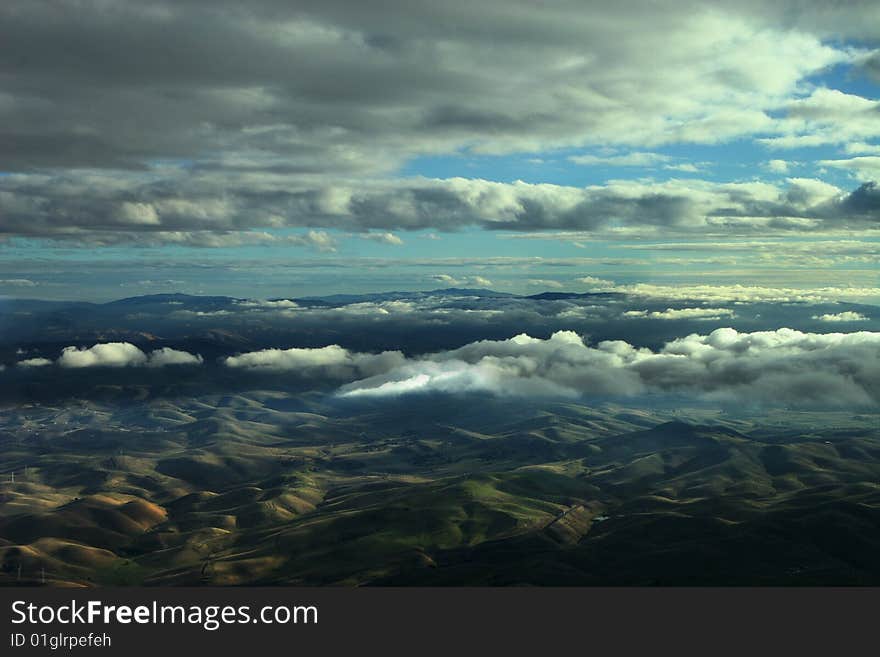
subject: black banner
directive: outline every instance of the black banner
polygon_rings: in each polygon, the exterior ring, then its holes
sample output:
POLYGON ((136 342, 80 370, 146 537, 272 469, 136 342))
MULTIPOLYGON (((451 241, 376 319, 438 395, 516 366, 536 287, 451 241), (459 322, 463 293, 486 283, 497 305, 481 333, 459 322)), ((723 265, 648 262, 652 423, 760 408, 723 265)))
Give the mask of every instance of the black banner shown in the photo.
POLYGON ((679 654, 858 654, 873 647, 879 589, 731 589, 437 588, 433 589, 367 588, 75 589, 11 588, 1 590, 4 655, 57 654, 61 652, 138 655, 179 654, 192 648, 217 654, 340 654, 344 651, 394 655, 469 655, 486 650, 491 654, 545 654, 557 651, 622 655, 669 650, 679 654))

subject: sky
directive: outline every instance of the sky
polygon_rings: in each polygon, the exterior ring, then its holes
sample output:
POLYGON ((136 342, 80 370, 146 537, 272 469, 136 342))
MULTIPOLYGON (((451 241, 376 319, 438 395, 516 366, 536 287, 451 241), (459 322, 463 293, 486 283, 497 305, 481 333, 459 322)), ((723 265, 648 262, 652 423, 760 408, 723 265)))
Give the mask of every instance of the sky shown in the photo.
POLYGON ((821 289, 825 298, 876 303, 880 296, 877 273, 880 233, 880 7, 877 2, 554 2, 258 1, 5 0, 0 15, 0 296, 100 300, 163 292, 261 297, 475 286, 519 293, 682 287, 821 289))

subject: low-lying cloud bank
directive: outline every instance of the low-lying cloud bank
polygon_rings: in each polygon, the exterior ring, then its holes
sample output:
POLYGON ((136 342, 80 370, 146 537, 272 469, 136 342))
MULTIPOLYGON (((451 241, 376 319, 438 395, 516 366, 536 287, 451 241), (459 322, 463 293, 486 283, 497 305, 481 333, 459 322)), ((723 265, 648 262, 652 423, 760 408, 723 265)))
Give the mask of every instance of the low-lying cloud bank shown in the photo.
POLYGON ((880 332, 813 334, 790 329, 745 333, 724 327, 705 335, 694 334, 671 341, 658 351, 635 347, 623 341, 604 341, 591 348, 575 332, 558 331, 545 341, 523 334, 507 340, 476 342, 454 350, 410 360, 385 372, 344 385, 338 393, 344 397, 389 397, 415 392, 465 393, 480 392, 503 395, 590 396, 629 396, 659 394, 683 394, 705 399, 763 404, 857 407, 876 405, 880 398, 880 332))
MULTIPOLYGON (((113 368, 140 366, 156 368, 172 365, 200 365, 204 362, 202 356, 166 347, 146 353, 133 344, 124 342, 96 344, 87 348, 68 346, 63 349, 61 355, 54 363, 65 368, 114 367, 113 368)), ((53 361, 45 358, 32 358, 17 362, 18 367, 36 367, 52 365, 53 361)))
MULTIPOLYGON (((657 349, 637 347, 623 340, 606 340, 592 346, 574 331, 557 331, 545 340, 523 334, 504 340, 481 340, 453 349, 411 358, 398 351, 365 354, 334 345, 317 348, 266 349, 227 357, 219 362, 223 368, 269 375, 283 375, 336 386, 340 398, 391 398, 413 393, 480 394, 539 397, 647 397, 678 394, 692 399, 744 405, 855 408, 876 407, 880 401, 880 332, 808 333, 788 328, 748 333, 721 327, 707 334, 695 333, 669 341, 657 349)), ((107 367, 112 368, 204 364, 201 356, 164 347, 147 353, 127 342, 97 344, 88 348, 66 347, 56 361, 36 357, 18 362, 21 369, 53 365, 65 368, 107 367)))
POLYGON ((662 299, 672 301, 700 300, 710 302, 737 303, 771 302, 784 303, 819 303, 823 302, 859 299, 873 299, 880 296, 880 288, 874 287, 835 286, 794 288, 736 284, 728 285, 687 284, 667 285, 648 283, 618 284, 612 282, 591 285, 591 292, 612 292, 647 299, 662 299))

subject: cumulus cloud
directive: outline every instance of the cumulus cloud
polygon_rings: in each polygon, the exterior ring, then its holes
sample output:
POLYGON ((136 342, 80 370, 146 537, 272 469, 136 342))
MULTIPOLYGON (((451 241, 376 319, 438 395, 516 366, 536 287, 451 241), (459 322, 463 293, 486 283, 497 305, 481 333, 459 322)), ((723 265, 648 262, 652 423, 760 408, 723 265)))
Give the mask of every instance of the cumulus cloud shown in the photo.
POLYGON ((682 308, 678 309, 668 308, 663 311, 655 311, 637 310, 625 311, 622 315, 623 317, 638 318, 645 318, 667 320, 691 319, 696 320, 719 320, 723 317, 731 318, 736 316, 735 311, 724 308, 682 308))
POLYGON ((783 174, 788 173, 791 165, 788 161, 780 159, 773 159, 765 162, 765 168, 769 171, 774 173, 783 174))
POLYGON ((49 359, 41 357, 34 357, 36 358, 24 359, 19 361, 15 364, 19 367, 29 368, 34 367, 44 367, 50 365, 52 365, 53 361, 49 359))
POLYGON ((857 322, 866 321, 870 318, 861 313, 853 311, 845 311, 838 313, 833 313, 818 315, 813 315, 813 319, 825 322, 857 322))
POLYGON ((668 342, 658 351, 635 347, 623 341, 604 341, 592 348, 573 332, 560 330, 544 341, 522 334, 508 340, 475 342, 458 349, 409 360, 385 372, 343 385, 338 393, 344 397, 384 397, 416 392, 456 393, 479 392, 503 395, 624 396, 651 394, 685 394, 713 400, 815 406, 872 406, 880 399, 880 332, 813 334, 790 329, 745 333, 724 327, 706 335, 694 334, 668 342))
POLYGON ((322 348, 267 349, 254 352, 249 352, 226 358, 223 362, 228 368, 259 371, 289 372, 305 377, 343 379, 367 377, 389 370, 403 363, 405 359, 402 353, 397 351, 388 351, 376 354, 353 353, 337 345, 330 345, 322 348))
POLYGON ((133 344, 121 342, 95 344, 91 347, 85 348, 71 346, 65 347, 57 361, 58 365, 65 368, 111 367, 115 368, 136 366, 161 367, 172 365, 200 365, 203 361, 202 356, 167 348, 160 348, 147 354, 133 344))
POLYGON ((763 138, 759 140, 771 148, 794 148, 847 143, 873 139, 880 136, 880 128, 876 119, 880 101, 825 87, 817 87, 809 96, 790 101, 784 108, 785 116, 774 125, 781 135, 763 138))

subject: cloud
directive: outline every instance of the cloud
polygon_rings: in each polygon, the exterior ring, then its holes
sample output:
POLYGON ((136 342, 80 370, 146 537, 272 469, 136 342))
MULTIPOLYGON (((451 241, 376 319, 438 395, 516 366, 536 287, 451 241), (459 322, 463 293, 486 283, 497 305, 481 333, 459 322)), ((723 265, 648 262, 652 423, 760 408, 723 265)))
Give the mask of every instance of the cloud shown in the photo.
POLYGON ((73 346, 65 347, 57 361, 58 365, 65 368, 109 367, 128 367, 135 366, 162 367, 170 365, 200 365, 203 361, 202 356, 167 348, 161 348, 146 354, 133 344, 122 342, 96 344, 88 348, 80 348, 73 346))
POLYGON ((32 367, 43 367, 54 364, 52 360, 40 357, 25 359, 17 362, 16 365, 19 367, 31 368, 32 367))
POLYGON ((245 300, 237 302, 237 305, 243 307, 248 308, 277 310, 293 310, 301 307, 296 302, 288 299, 279 299, 277 300, 245 300))
POLYGON ((830 314, 814 315, 813 319, 825 322, 857 322, 870 320, 868 317, 860 313, 853 311, 845 311, 843 312, 830 314))
POLYGON ((319 251, 332 252, 336 252, 336 242, 334 238, 324 231, 309 230, 305 235, 297 236, 289 236, 285 239, 288 243, 312 247, 319 251))
POLYGON ((707 165, 707 163, 696 163, 684 162, 686 163, 674 164, 669 164, 662 167, 666 170, 679 171, 687 173, 697 173, 703 170, 707 165))
POLYGON ((171 365, 199 365, 204 362, 201 356, 178 350, 171 349, 166 347, 154 350, 148 356, 147 367, 163 367, 171 365))
MULTIPOLYGON (((413 154, 441 153, 467 146, 481 152, 518 152, 585 144, 648 145, 679 141, 717 141, 773 125, 766 113, 796 93, 803 79, 837 63, 857 61, 859 57, 829 40, 870 22, 870 11, 800 7, 798 13, 772 9, 695 7, 689 2, 601 6, 601 16, 566 2, 551 6, 493 0, 469 7, 395 2, 383 11, 352 9, 350 1, 308 2, 292 7, 268 0, 219 12, 210 2, 119 1, 109 13, 101 2, 85 2, 59 12, 52 2, 7 0, 0 15, 0 39, 14 76, 4 88, 2 144, 14 167, 136 167, 160 158, 197 158, 198 166, 297 172, 386 170, 413 154), (840 16, 838 32, 827 32, 828 13, 840 16)), ((152 219, 151 210, 132 211, 139 221, 152 219)))
POLYGON ((609 280, 591 276, 587 276, 583 277, 575 278, 575 282, 593 287, 613 287, 615 283, 609 280))
POLYGON ((455 277, 447 274, 435 274, 430 276, 430 279, 447 286, 457 287, 462 286, 475 286, 485 288, 493 286, 493 282, 486 278, 478 275, 470 276, 459 276, 455 277))
MULTIPOLYGON (((867 181, 877 180, 880 176, 880 156, 861 156, 847 159, 820 160, 819 165, 852 171, 859 179, 867 181)), ((880 116, 880 107, 876 113, 880 116)))
POLYGON ((532 287, 558 289, 564 288, 564 284, 556 280, 548 279, 527 279, 526 284, 532 287))
POLYGON ((880 154, 880 144, 871 144, 863 142, 851 142, 846 144, 844 149, 847 154, 859 154, 863 153, 876 154, 880 154))
POLYGON ((19 174, 0 177, 0 205, 8 204, 0 222, 0 233, 106 245, 134 242, 148 245, 164 243, 208 247, 291 244, 332 252, 337 246, 326 228, 362 231, 381 230, 376 239, 393 242, 384 232, 421 229, 454 230, 474 226, 492 230, 541 231, 569 230, 623 237, 635 235, 714 235, 750 233, 817 233, 852 229, 877 230, 880 196, 874 183, 868 181, 850 193, 818 180, 792 177, 780 185, 756 182, 724 183, 694 179, 655 182, 631 180, 579 188, 552 184, 506 183, 464 178, 364 181, 346 191, 348 204, 327 206, 324 199, 334 186, 294 188, 286 180, 249 180, 223 174, 204 176, 181 170, 170 180, 142 183, 128 175, 69 172, 52 174, 19 174), (159 225, 144 226, 121 221, 116 210, 122 198, 135 196, 158 206, 159 225), (223 195, 222 209, 205 212, 201 205, 223 195), (271 230, 310 227, 304 235, 278 235, 271 230), (198 197, 180 204, 183 193, 198 197), (173 213, 161 208, 171 204, 173 213))
POLYGON ((348 303, 334 308, 326 309, 316 309, 319 316, 326 313, 333 315, 346 316, 346 315, 362 317, 379 317, 399 313, 411 313, 417 309, 416 305, 409 301, 392 300, 379 302, 369 301, 348 303))
POLYGON ((344 397, 385 397, 417 392, 465 393, 479 392, 502 395, 595 396, 629 396, 651 394, 685 394, 718 401, 822 407, 875 406, 880 399, 880 332, 813 334, 789 329, 744 333, 725 327, 706 335, 692 334, 669 342, 656 351, 635 347, 623 341, 604 341, 592 348, 572 331, 558 331, 545 341, 522 334, 508 340, 475 342, 458 349, 409 360, 385 372, 343 385, 338 393, 344 397))
POLYGON ((762 138, 757 140, 769 147, 781 149, 819 146, 829 144, 842 144, 873 139, 880 136, 880 127, 876 118, 880 105, 879 101, 825 87, 817 87, 809 96, 788 102, 784 109, 785 116, 775 122, 775 127, 782 135, 762 138))
POLYGON ((21 287, 36 287, 38 284, 35 282, 28 279, 0 279, 0 286, 21 287))
POLYGON ((779 159, 773 159, 765 162, 765 168, 772 173, 787 174, 789 171, 791 163, 785 160, 779 159))
POLYGON ((685 308, 677 309, 669 308, 664 311, 655 311, 637 310, 625 311, 621 316, 631 318, 643 318, 667 320, 678 320, 682 319, 703 320, 719 320, 723 317, 731 318, 736 316, 735 312, 729 309, 723 308, 685 308))
POLYGON ((613 284, 604 287, 598 287, 593 291, 604 292, 614 292, 649 299, 680 300, 700 300, 710 302, 779 302, 783 303, 800 302, 816 303, 830 301, 869 299, 880 297, 880 287, 804 287, 800 288, 734 284, 730 285, 694 285, 690 284, 668 285, 645 283, 613 284))
POLYGON ((571 156, 567 159, 575 164, 592 166, 601 165, 621 167, 648 167, 667 162, 673 158, 668 156, 656 153, 648 152, 632 152, 622 155, 603 156, 591 155, 583 155, 571 156))
POLYGON ((377 354, 352 353, 336 344, 320 348, 267 349, 254 352, 249 352, 226 358, 223 362, 228 368, 261 371, 288 372, 299 376, 319 378, 348 379, 371 376, 398 366, 405 360, 401 352, 395 351, 388 351, 377 354))
POLYGON ((404 244, 404 241, 399 237, 389 232, 382 233, 366 233, 359 236, 364 239, 394 246, 400 246, 404 244))
POLYGON ((282 3, 260 0, 246 4, 160 0, 103 2, 86 0, 62 8, 43 0, 7 0, 0 5, 0 143, 5 173, 0 179, 0 233, 96 246, 134 243, 214 247, 267 244, 334 250, 329 230, 380 234, 422 228, 453 230, 467 226, 522 230, 638 228, 660 230, 815 229, 876 220, 876 208, 856 214, 842 202, 825 207, 786 198, 786 191, 680 185, 588 188, 460 180, 389 179, 423 156, 540 153, 557 148, 594 150, 609 147, 624 155, 576 155, 585 164, 591 156, 612 164, 666 163, 693 172, 694 163, 670 164, 652 149, 683 143, 714 144, 763 135, 769 145, 869 142, 877 134, 876 101, 817 86, 811 81, 836 64, 874 66, 870 52, 842 44, 848 39, 867 39, 876 20, 868 3, 771 3, 695 7, 692 2, 602 4, 590 10, 581 4, 491 0, 471 4, 392 1, 381 12, 344 1, 282 3), (282 234, 290 226, 316 230, 303 236, 282 234))

